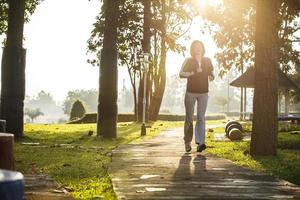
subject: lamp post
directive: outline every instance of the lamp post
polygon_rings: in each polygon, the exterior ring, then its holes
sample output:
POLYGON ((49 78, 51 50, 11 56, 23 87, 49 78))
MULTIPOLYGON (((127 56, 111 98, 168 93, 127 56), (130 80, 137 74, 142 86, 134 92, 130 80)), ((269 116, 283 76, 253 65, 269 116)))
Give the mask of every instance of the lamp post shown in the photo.
POLYGON ((144 86, 143 103, 143 119, 141 129, 141 136, 145 136, 146 134, 146 127, 145 123, 146 119, 146 93, 147 75, 150 61, 149 60, 150 54, 148 53, 144 53, 143 56, 143 67, 142 67, 144 82, 144 86))

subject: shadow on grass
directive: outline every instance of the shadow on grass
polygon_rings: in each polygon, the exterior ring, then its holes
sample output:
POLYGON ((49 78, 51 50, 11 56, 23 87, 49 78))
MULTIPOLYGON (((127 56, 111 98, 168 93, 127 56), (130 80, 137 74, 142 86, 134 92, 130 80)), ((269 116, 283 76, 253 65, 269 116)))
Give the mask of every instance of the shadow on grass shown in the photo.
POLYGON ((253 157, 253 159, 261 165, 265 172, 266 172, 271 175, 275 176, 288 181, 295 184, 300 185, 300 154, 299 150, 279 149, 278 150, 278 155, 276 156, 260 157, 253 157))
POLYGON ((212 147, 207 150, 211 153, 220 157, 228 159, 234 162, 239 165, 244 166, 256 171, 261 171, 288 181, 292 183, 300 185, 300 149, 299 151, 300 143, 300 135, 296 134, 292 134, 287 132, 282 132, 284 133, 279 133, 278 140, 278 156, 258 157, 252 157, 249 155, 250 143, 249 141, 234 142, 228 141, 227 142, 213 141, 213 133, 208 136, 209 140, 208 142, 210 147, 212 147))

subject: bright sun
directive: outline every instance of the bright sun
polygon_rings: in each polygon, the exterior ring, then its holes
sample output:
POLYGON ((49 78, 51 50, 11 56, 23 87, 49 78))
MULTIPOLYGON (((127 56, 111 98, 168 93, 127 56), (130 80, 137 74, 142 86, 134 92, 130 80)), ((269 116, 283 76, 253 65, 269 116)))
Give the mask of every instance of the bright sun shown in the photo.
POLYGON ((221 4, 222 4, 223 1, 221 0, 198 0, 198 1, 200 8, 204 8, 208 5, 216 7, 217 6, 221 4))

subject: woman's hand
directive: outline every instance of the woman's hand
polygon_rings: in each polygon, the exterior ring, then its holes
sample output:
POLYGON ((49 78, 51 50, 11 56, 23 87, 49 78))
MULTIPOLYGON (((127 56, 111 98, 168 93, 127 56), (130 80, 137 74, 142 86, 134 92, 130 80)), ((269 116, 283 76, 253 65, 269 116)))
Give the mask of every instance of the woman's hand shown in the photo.
POLYGON ((199 66, 196 70, 196 73, 198 73, 202 72, 202 68, 200 67, 199 66))

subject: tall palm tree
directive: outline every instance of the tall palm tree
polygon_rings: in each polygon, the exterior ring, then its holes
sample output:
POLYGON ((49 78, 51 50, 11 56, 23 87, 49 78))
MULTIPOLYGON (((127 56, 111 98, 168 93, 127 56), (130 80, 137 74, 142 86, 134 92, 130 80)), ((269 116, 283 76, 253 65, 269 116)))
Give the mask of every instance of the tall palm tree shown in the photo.
POLYGON ((1 103, 0 110, 1 118, 7 121, 6 128, 7 132, 12 133, 18 138, 23 136, 23 118, 24 114, 23 107, 24 109, 25 86, 25 51, 22 46, 23 44, 23 34, 24 20, 25 4, 25 0, 9 0, 8 27, 7 35, 7 39, 3 53, 2 67, 1 88, 1 103))
POLYGON ((97 135, 106 138, 117 138, 117 86, 118 78, 117 63, 118 59, 117 42, 117 37, 118 17, 120 0, 104 0, 103 8, 104 8, 105 23, 103 44, 103 48, 101 52, 100 68, 99 87, 98 111, 97 128, 97 135))

